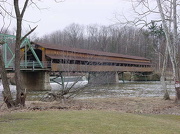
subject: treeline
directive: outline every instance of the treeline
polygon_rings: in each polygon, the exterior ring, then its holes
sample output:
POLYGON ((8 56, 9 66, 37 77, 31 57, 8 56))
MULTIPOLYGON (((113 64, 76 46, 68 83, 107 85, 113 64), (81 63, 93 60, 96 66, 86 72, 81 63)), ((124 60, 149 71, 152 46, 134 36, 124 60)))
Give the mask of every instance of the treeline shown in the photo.
POLYGON ((160 27, 153 24, 150 26, 145 30, 140 29, 132 27, 106 26, 96 25, 82 26, 84 25, 74 24, 74 23, 61 30, 59 30, 52 33, 48 35, 45 35, 41 38, 35 40, 38 42, 69 46, 79 48, 110 52, 124 54, 129 55, 140 56, 145 57, 151 59, 153 63, 158 70, 161 68, 163 59, 163 55, 165 50, 165 41, 164 36, 162 31, 158 32, 158 30, 160 31, 160 27))

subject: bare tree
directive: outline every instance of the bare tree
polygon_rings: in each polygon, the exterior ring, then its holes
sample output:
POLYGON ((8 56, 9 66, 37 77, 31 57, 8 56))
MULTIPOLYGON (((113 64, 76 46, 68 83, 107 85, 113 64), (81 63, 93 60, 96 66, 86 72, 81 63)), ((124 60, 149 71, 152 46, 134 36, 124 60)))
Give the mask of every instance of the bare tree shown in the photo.
MULTIPOLYGON (((172 66, 172 71, 174 79, 176 94, 176 100, 179 104, 180 100, 180 82, 178 64, 178 60, 179 60, 177 55, 178 45, 178 21, 177 7, 180 2, 176 0, 168 0, 164 1, 158 0, 154 1, 144 0, 137 0, 136 2, 138 7, 142 6, 141 7, 141 12, 139 12, 135 6, 133 6, 134 12, 139 16, 132 21, 127 21, 128 23, 132 23, 136 25, 141 25, 142 27, 147 25, 150 24, 150 20, 147 19, 148 15, 153 14, 159 15, 159 19, 153 21, 157 22, 161 22, 162 24, 165 35, 166 41, 165 45, 166 45, 168 53, 164 53, 167 54, 168 54, 170 58, 172 66), (149 3, 152 2, 153 4, 153 6, 149 3)), ((163 70, 165 71, 165 67, 163 70)), ((164 74, 164 72, 161 73, 164 74)))
MULTIPOLYGON (((16 94, 16 98, 15 102, 12 102, 12 97, 10 91, 10 89, 8 88, 5 75, 4 76, 3 80, 5 84, 2 84, 7 87, 5 88, 4 89, 4 100, 9 108, 15 106, 23 106, 25 105, 25 101, 26 95, 25 91, 22 85, 21 79, 20 68, 20 46, 23 40, 30 34, 34 31, 36 27, 32 29, 26 34, 22 37, 22 25, 23 17, 27 7, 29 0, 25 0, 24 3, 22 10, 21 11, 21 7, 19 5, 19 0, 14 0, 12 5, 13 5, 15 12, 15 16, 2 7, 1 6, 1 11, 3 11, 9 14, 11 17, 16 18, 17 25, 16 26, 16 32, 15 49, 15 73, 16 85, 16 89, 17 93, 16 94)), ((2 70, 5 69, 4 64, 1 56, 1 66, 2 70)), ((5 4, 8 1, 2 1, 1 3, 5 4)), ((2 74, 3 76, 3 73, 2 74)))
POLYGON ((132 27, 128 26, 123 27, 115 26, 107 26, 95 25, 90 25, 83 29, 80 25, 76 24, 71 25, 66 27, 65 29, 56 31, 37 40, 39 42, 68 46, 73 46, 73 47, 89 49, 94 50, 104 51, 116 53, 126 54, 145 57, 150 58, 154 61, 156 58, 156 56, 153 57, 153 50, 151 47, 152 42, 151 37, 147 34, 147 30, 139 30, 139 28, 132 27))
POLYGON ((13 100, 9 85, 6 71, 3 59, 2 50, 2 45, 5 43, 2 41, 0 41, 0 46, 1 44, 0 49, 0 72, 2 80, 2 82, 4 90, 2 93, 3 93, 4 101, 6 104, 8 108, 14 107, 15 104, 13 100))
POLYGON ((26 35, 22 37, 22 23, 24 14, 28 5, 29 0, 25 0, 22 10, 20 12, 19 1, 20 0, 14 0, 14 6, 16 18, 16 27, 17 27, 16 31, 16 35, 15 52, 15 72, 16 88, 16 92, 17 90, 16 97, 16 105, 20 105, 24 106, 25 104, 25 99, 26 95, 25 90, 22 84, 21 76, 20 71, 20 46, 23 40, 36 29, 36 27, 30 30, 26 35))
POLYGON ((84 34, 83 30, 84 30, 83 26, 73 23, 74 24, 72 24, 65 28, 63 32, 64 32, 65 36, 64 37, 66 38, 64 38, 68 44, 68 46, 79 47, 83 47, 83 41, 82 43, 83 39, 83 34, 84 34))
POLYGON ((161 17, 162 23, 164 30, 166 38, 167 44, 166 42, 168 52, 170 57, 173 69, 173 75, 175 84, 176 96, 176 102, 180 103, 180 79, 178 66, 177 47, 178 40, 177 35, 178 37, 177 29, 178 31, 177 18, 177 1, 175 0, 168 1, 166 4, 164 1, 164 3, 159 0, 157 0, 157 3, 158 7, 161 17), (169 10, 170 10, 172 14, 168 16, 165 14, 167 7, 167 4, 169 4, 169 10), (174 24, 173 25, 172 31, 173 33, 171 34, 171 29, 169 29, 168 24, 168 22, 174 24), (173 37, 173 40, 171 40, 171 36, 173 37), (166 6, 166 7, 163 8, 163 6, 166 6), (170 20, 172 21, 169 22, 169 20, 170 20), (168 21, 167 20, 168 18, 168 21))

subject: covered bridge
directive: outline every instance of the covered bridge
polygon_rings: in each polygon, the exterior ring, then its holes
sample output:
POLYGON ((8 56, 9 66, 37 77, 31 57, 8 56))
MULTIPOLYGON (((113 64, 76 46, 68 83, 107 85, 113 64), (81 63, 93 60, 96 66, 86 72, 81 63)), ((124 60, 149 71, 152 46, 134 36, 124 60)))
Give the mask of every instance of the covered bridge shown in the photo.
MULTIPOLYGON (((90 50, 75 48, 64 46, 49 44, 32 42, 31 44, 39 59, 43 64, 45 68, 50 68, 52 72, 53 71, 58 71, 65 72, 69 71, 78 72, 98 72, 111 71, 122 72, 126 71, 131 72, 152 72, 153 70, 151 65, 151 61, 149 59, 142 57, 126 55, 114 53, 90 50)), ((36 61, 36 59, 30 50, 27 53, 27 57, 25 58, 29 61, 36 61)))

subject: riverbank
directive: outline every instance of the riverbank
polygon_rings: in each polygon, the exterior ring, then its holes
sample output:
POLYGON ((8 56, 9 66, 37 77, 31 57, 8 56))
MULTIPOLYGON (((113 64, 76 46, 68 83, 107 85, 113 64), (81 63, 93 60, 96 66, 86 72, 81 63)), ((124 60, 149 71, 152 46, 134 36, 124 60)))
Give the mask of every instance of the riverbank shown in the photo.
POLYGON ((60 110, 65 110, 69 111, 74 110, 99 110, 112 111, 116 111, 125 113, 142 114, 161 114, 176 115, 180 115, 180 104, 175 104, 174 102, 174 98, 171 99, 173 100, 164 100, 160 97, 119 97, 115 98, 103 98, 85 99, 81 99, 67 100, 62 103, 63 102, 51 102, 31 101, 27 101, 26 104, 26 108, 20 109, 7 109, 5 105, 1 102, 0 106, 0 111, 1 115, 3 114, 15 112, 39 111, 60 110))

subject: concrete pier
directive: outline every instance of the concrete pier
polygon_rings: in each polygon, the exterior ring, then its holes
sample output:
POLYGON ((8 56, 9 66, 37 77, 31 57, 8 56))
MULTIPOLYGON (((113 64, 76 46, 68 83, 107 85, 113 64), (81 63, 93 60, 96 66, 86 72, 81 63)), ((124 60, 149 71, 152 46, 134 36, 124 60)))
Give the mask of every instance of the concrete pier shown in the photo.
POLYGON ((27 90, 28 91, 40 91, 51 90, 49 75, 49 72, 43 71, 31 72, 21 71, 22 79, 22 83, 23 81, 24 86, 27 90))
POLYGON ((88 83, 91 84, 98 85, 107 84, 111 84, 118 83, 119 81, 118 77, 118 73, 116 72, 90 72, 89 74, 88 83))

